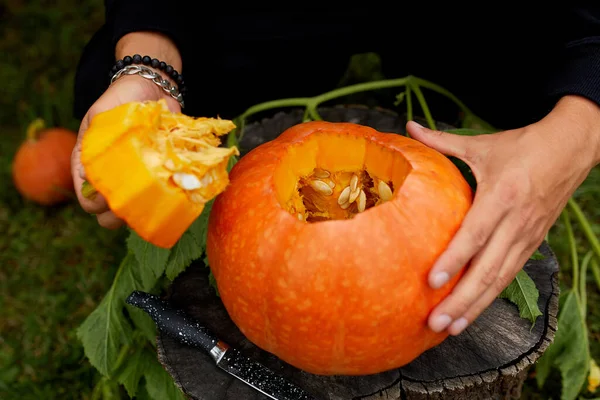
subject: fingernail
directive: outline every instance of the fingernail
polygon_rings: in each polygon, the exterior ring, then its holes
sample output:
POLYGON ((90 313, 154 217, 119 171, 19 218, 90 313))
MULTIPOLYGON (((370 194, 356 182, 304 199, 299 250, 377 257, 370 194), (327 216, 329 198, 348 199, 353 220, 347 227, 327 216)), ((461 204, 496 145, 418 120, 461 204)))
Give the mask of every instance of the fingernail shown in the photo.
POLYGON ((450 333, 453 335, 457 335, 459 334, 467 327, 468 323, 467 319, 463 317, 460 318, 453 322, 449 329, 450 333))
POLYGON ((440 332, 446 328, 452 321, 452 319, 449 315, 443 314, 442 314, 433 318, 430 324, 430 328, 435 332, 440 332))
POLYGON ((449 281, 449 274, 446 272, 437 272, 439 273, 435 273, 431 279, 431 280, 430 284, 432 288, 437 289, 444 285, 445 284, 449 281))

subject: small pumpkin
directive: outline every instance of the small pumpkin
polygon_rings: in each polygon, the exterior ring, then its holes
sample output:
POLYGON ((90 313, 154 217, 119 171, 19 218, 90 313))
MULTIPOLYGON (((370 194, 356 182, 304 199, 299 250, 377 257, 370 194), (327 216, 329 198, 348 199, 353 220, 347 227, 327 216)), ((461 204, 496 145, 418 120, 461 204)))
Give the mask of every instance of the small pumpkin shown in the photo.
POLYGON ((438 290, 428 287, 427 273, 459 227, 472 202, 472 191, 460 172, 448 158, 417 141, 400 135, 380 132, 357 124, 316 121, 299 124, 286 130, 279 137, 256 148, 240 159, 230 173, 230 184, 215 200, 210 216, 207 240, 207 255, 222 301, 233 321, 250 341, 290 364, 310 373, 329 375, 373 374, 405 365, 446 338, 448 333, 435 333, 426 326, 427 315, 453 288, 463 271, 438 290))
POLYGON ((85 171, 87 180, 95 190, 103 195, 112 211, 125 222, 145 240, 159 247, 168 248, 172 247, 204 209, 205 204, 223 190, 228 183, 227 163, 230 157, 239 153, 236 147, 226 148, 220 146, 220 137, 235 128, 232 121, 215 118, 195 118, 170 111, 164 100, 154 102, 133 102, 121 105, 94 116, 82 139, 81 161, 85 171))
POLYGON ((20 145, 14 156, 12 164, 12 174, 13 182, 18 192, 25 198, 43 206, 50 206, 65 202, 73 197, 74 190, 71 172, 71 155, 77 139, 76 133, 68 129, 60 127, 46 128, 44 121, 36 118, 27 128, 26 140, 20 145))

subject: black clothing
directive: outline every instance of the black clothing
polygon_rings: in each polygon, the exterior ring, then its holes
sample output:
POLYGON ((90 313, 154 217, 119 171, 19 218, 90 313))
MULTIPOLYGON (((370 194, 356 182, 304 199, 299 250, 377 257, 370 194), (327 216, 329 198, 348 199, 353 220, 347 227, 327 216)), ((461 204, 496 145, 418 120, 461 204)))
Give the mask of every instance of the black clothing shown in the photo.
MULTIPOLYGON (((204 7, 190 1, 106 0, 106 22, 85 48, 77 72, 75 86, 75 113, 80 118, 109 85, 108 74, 114 62, 114 45, 126 32, 152 30, 165 33, 175 41, 182 55, 184 80, 188 89, 184 112, 190 115, 232 118, 258 102, 288 97, 313 96, 335 88, 345 70, 351 54, 372 51, 381 54, 385 78, 397 78, 412 74, 446 87, 482 118, 501 128, 516 128, 535 121, 547 113, 559 97, 568 94, 580 94, 600 104, 600 4, 588 7, 567 5, 576 2, 561 2, 542 10, 517 8, 499 3, 487 3, 480 8, 462 9, 454 3, 394 3, 396 10, 363 7, 353 10, 338 10, 289 8, 260 10, 257 6, 247 10, 226 2, 204 7)), ((426 96, 435 110, 437 100, 426 91, 426 96)), ((443 113, 446 103, 440 100, 438 105, 443 113)))

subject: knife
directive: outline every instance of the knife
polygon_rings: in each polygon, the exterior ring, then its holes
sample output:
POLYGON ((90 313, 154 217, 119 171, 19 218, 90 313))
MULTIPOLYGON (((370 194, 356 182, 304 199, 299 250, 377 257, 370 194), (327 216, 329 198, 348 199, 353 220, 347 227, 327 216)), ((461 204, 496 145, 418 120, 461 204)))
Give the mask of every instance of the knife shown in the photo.
POLYGON ((218 367, 272 399, 277 400, 317 400, 316 398, 259 363, 248 358, 239 351, 223 342, 211 331, 192 319, 181 310, 173 308, 157 296, 141 291, 133 291, 126 300, 127 303, 144 311, 153 319, 159 330, 184 344, 200 348, 206 351, 213 359, 218 367))

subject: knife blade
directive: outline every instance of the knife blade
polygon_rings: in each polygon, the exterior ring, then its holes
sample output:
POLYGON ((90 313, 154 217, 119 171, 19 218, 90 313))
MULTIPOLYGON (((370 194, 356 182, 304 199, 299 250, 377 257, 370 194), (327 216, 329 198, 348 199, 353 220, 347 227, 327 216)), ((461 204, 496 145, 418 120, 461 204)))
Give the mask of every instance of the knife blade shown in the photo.
POLYGON ((175 308, 155 295, 140 291, 133 291, 126 300, 127 303, 144 311, 153 319, 159 330, 182 343, 187 345, 201 348, 210 355, 218 367, 238 379, 270 398, 276 400, 318 400, 299 387, 290 382, 263 365, 246 357, 238 350, 230 346, 221 340, 207 328, 187 315, 181 310, 175 308))

